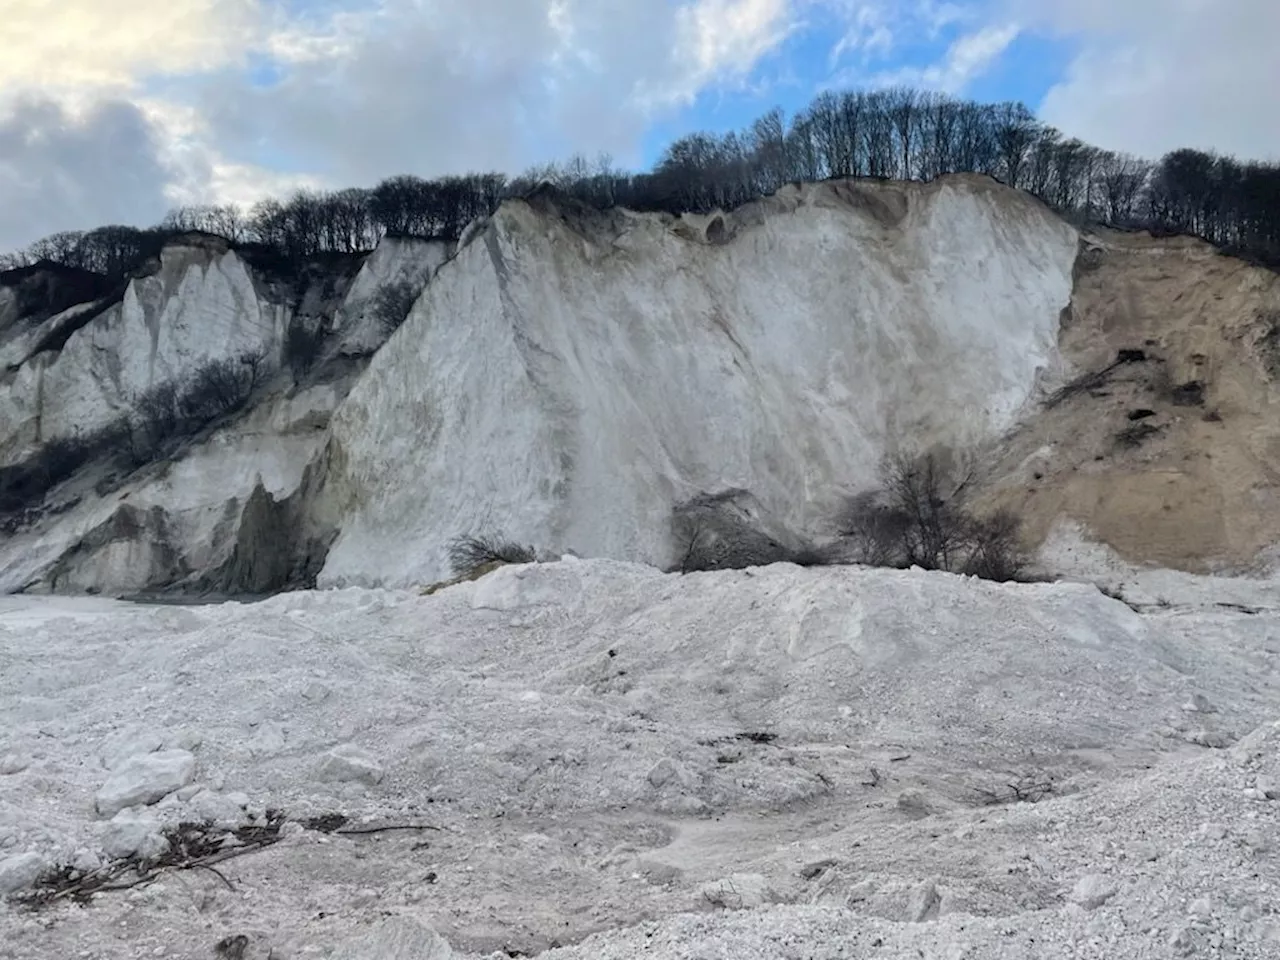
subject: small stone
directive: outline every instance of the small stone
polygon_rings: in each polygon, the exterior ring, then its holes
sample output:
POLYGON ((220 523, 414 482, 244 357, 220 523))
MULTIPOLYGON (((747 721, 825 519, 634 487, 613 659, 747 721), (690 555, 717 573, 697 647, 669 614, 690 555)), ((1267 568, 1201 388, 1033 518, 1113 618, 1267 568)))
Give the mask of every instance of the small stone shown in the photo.
POLYGON ((1201 729, 1185 734, 1183 739, 1191 743, 1213 749, 1225 749, 1231 745, 1231 737, 1219 731, 1211 731, 1201 729))
POLYGON ((329 697, 331 693, 330 687, 318 681, 313 681, 302 691, 303 698, 310 702, 316 703, 321 702, 329 697))
POLYGON ((800 871, 800 876, 806 880, 811 880, 815 879, 837 864, 837 861, 830 859, 824 859, 805 864, 800 871))
POLYGON ((99 837, 105 854, 114 859, 123 859, 136 855, 144 859, 153 859, 168 850, 168 841, 161 835, 159 822, 149 818, 140 817, 128 810, 121 810, 101 829, 99 837))
POLYGON ((897 799, 897 807, 900 812, 913 819, 920 819, 930 816, 935 810, 925 794, 919 790, 910 789, 902 792, 897 799))
POLYGON ((1207 823, 1202 825, 1200 833, 1209 840, 1221 840, 1227 838, 1229 831, 1225 825, 1218 823, 1207 823))
POLYGON ((1184 712, 1197 713, 1215 713, 1217 711, 1203 695, 1197 693, 1192 696, 1187 703, 1183 705, 1182 709, 1184 712))
POLYGON ((151 804, 190 783, 195 773, 195 758, 190 752, 183 750, 171 750, 135 756, 121 763, 96 795, 95 804, 98 813, 104 817, 112 817, 126 807, 151 804))
POLYGON ((35 882, 48 866, 46 859, 33 851, 0 860, 0 896, 10 894, 29 886, 35 882))
POLYGON ((100 755, 100 761, 105 768, 113 771, 126 762, 138 756, 158 752, 164 747, 164 738, 158 731, 147 729, 131 728, 112 737, 104 747, 100 755))
POLYGON ((1189 915, 1201 919, 1207 919, 1211 917, 1213 913, 1212 903, 1208 897, 1200 897, 1195 900, 1189 905, 1188 910, 1189 915))
POLYGON ((200 785, 196 785, 192 784, 184 787, 177 791, 176 795, 179 800, 185 802, 189 801, 204 788, 200 785))
POLYGON ((906 913, 907 922, 920 923, 937 919, 940 910, 941 900, 934 881, 930 880, 922 883, 915 887, 909 896, 906 913))
POLYGON ((15 753, 7 753, 0 756, 0 776, 5 776, 17 774, 27 769, 29 765, 29 760, 15 753))
POLYGON ((1105 877, 1097 874, 1090 874, 1081 877, 1072 890, 1069 899, 1083 908, 1089 910, 1098 908, 1117 893, 1117 887, 1105 877))
POLYGON ((379 783, 385 774, 382 765, 368 752, 352 744, 345 744, 332 749, 322 758, 315 777, 322 782, 366 783, 372 785, 379 783))
POLYGON ((370 888, 366 888, 358 891, 353 897, 351 901, 351 906, 356 909, 364 909, 370 907, 378 901, 379 895, 377 891, 370 888))
POLYGON ((248 745, 250 752, 257 756, 272 755, 276 754, 283 750, 286 744, 286 736, 284 728, 278 723, 268 722, 260 725, 256 730, 253 737, 249 740, 248 745))

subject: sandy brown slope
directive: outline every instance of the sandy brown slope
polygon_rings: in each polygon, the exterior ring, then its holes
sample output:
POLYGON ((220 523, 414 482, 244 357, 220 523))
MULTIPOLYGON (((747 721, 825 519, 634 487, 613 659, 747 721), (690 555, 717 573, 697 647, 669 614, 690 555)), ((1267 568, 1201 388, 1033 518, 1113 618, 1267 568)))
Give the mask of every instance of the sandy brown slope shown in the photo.
POLYGON ((1024 518, 1029 539, 1040 544, 1058 519, 1073 519, 1128 560, 1195 571, 1241 569, 1258 563, 1260 553, 1280 542, 1280 275, 1221 254, 1200 241, 1107 231, 1088 235, 1082 242, 1071 309, 1065 317, 1059 343, 1070 369, 1066 387, 1049 396, 1042 409, 1004 443, 995 467, 989 501, 1016 509, 1024 518))

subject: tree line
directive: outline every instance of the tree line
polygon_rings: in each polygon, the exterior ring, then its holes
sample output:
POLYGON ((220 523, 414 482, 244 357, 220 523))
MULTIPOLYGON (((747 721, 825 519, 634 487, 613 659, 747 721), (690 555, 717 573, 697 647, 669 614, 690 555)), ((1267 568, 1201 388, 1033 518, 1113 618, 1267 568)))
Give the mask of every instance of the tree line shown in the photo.
POLYGON ((773 192, 788 182, 858 177, 927 181, 949 173, 980 173, 1029 192, 1074 221, 1195 235, 1261 262, 1280 265, 1280 165, 1250 162, 1190 149, 1177 150, 1156 161, 1096 148, 1041 122, 1020 102, 988 104, 902 87, 867 91, 825 92, 788 121, 781 109, 770 111, 743 130, 725 134, 693 133, 671 142, 651 171, 634 173, 616 169, 608 156, 540 166, 511 179, 498 172, 430 179, 406 175, 389 178, 371 189, 303 190, 284 200, 266 199, 245 211, 234 206, 191 206, 173 210, 160 225, 145 229, 121 226, 54 234, 0 260, 0 271, 48 260, 121 279, 157 252, 167 238, 193 230, 219 235, 236 245, 264 247, 296 261, 327 253, 354 254, 370 251, 386 235, 456 240, 470 221, 493 212, 501 202, 546 183, 591 206, 677 213, 730 209, 773 192))

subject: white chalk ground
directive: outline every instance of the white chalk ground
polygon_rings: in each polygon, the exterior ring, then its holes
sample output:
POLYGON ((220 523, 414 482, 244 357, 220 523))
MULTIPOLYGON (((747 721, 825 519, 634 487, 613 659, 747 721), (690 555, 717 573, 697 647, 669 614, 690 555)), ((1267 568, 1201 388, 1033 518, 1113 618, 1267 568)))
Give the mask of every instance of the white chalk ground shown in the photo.
POLYGON ((506 569, 434 596, 357 589, 284 595, 258 604, 180 607, 52 598, 0 597, 0 883, 17 884, 42 862, 81 862, 154 839, 154 824, 279 807, 298 817, 334 812, 379 825, 431 824, 440 830, 334 837, 296 828, 278 845, 219 865, 234 891, 208 870, 171 874, 150 886, 39 912, 0 906, 0 956, 18 958, 214 957, 218 940, 245 935, 247 960, 335 957, 366 960, 539 954, 549 960, 804 958, 1280 958, 1280 799, 1280 703, 1280 605, 1274 584, 1237 581, 1229 597, 1257 613, 1222 606, 1222 582, 1181 577, 1177 595, 1143 615, 1083 584, 996 585, 919 572, 779 567, 679 577, 621 563, 572 561, 506 569), (977 806, 975 797, 1023 780, 1054 787, 1040 802, 977 806))

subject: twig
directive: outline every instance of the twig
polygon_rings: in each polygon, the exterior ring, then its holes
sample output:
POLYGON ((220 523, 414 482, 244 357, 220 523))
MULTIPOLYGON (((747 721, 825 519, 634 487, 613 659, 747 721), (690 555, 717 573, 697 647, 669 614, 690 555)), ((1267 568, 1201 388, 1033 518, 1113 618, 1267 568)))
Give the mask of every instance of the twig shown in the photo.
POLYGON ((396 831, 441 831, 442 828, 430 825, 412 825, 393 825, 370 827, 357 827, 340 829, 334 832, 339 835, 365 835, 396 831))
POLYGON ((226 885, 229 890, 235 891, 236 889, 233 883, 220 871, 211 865, 204 863, 193 863, 184 869, 203 869, 213 874, 221 880, 226 885))

